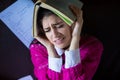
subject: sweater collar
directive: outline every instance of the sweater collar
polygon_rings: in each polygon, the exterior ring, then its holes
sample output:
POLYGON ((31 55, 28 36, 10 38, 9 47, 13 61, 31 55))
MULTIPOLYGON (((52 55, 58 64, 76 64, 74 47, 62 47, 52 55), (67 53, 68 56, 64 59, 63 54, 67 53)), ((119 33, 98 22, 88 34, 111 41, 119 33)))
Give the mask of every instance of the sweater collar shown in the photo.
POLYGON ((60 57, 64 52, 64 50, 59 48, 55 46, 54 45, 56 52, 57 50, 57 53, 60 57))

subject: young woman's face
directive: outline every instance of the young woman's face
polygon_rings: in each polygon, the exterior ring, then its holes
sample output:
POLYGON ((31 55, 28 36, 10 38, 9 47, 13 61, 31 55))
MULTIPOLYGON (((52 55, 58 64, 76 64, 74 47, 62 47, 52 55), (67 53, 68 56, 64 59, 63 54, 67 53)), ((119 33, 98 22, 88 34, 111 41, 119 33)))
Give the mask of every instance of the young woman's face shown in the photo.
POLYGON ((65 48, 69 46, 71 41, 71 31, 70 26, 69 26, 63 21, 58 17, 55 15, 49 15, 51 16, 44 17, 42 21, 43 28, 46 36, 51 43, 56 46, 60 48, 65 48))

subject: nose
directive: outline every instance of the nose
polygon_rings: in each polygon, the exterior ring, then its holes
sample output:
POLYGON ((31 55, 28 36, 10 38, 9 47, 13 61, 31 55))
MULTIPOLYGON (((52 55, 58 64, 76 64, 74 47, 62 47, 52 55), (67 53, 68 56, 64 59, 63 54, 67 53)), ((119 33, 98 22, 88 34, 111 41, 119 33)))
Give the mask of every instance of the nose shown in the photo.
POLYGON ((53 28, 51 31, 52 37, 54 38, 58 37, 59 31, 58 33, 57 29, 53 28))

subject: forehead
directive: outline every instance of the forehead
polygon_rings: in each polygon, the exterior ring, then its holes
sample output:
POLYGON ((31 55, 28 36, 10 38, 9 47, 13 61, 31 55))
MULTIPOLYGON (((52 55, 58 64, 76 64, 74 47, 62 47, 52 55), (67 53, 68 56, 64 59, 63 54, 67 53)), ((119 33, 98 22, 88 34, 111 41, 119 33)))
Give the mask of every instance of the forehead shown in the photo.
POLYGON ((45 16, 42 21, 42 23, 43 27, 47 27, 51 25, 53 25, 59 22, 63 22, 58 16, 54 15, 48 15, 50 16, 45 16))

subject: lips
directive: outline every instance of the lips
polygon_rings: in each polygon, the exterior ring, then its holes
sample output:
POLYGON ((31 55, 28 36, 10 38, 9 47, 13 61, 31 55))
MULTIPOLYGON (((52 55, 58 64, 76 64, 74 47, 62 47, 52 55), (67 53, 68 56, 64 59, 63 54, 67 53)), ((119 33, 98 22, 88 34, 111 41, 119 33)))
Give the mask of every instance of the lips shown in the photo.
POLYGON ((55 44, 62 44, 64 39, 65 38, 61 38, 54 40, 55 44))

